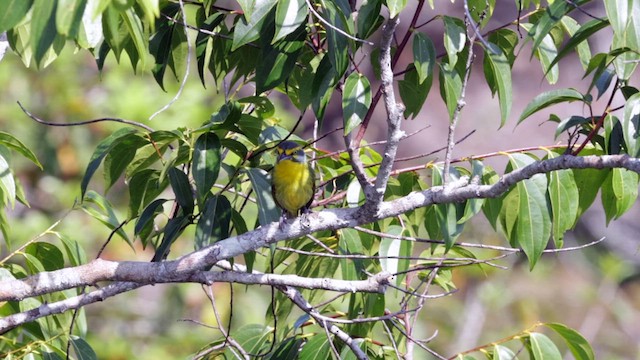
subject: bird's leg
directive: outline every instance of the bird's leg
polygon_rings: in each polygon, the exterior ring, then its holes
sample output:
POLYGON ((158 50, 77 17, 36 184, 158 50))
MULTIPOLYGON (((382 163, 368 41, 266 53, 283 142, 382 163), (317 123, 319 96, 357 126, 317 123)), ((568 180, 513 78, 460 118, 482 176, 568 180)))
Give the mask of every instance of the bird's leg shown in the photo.
POLYGON ((288 219, 287 212, 283 210, 280 217, 279 222, 279 228, 280 230, 284 230, 286 225, 287 219, 288 219))
POLYGON ((310 208, 311 207, 305 206, 300 210, 301 214, 301 225, 305 227, 309 227, 310 225, 310 221, 309 216, 312 212, 310 208))

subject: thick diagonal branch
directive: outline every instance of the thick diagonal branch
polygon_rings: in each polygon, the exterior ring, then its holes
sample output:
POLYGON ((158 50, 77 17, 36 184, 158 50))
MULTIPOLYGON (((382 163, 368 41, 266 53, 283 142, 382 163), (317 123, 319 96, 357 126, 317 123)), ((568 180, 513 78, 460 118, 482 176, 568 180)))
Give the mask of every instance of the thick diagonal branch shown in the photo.
POLYGON ((463 179, 450 183, 447 187, 437 186, 424 191, 411 193, 403 198, 381 203, 378 211, 374 213, 363 212, 358 208, 333 209, 307 215, 304 219, 298 218, 289 223, 285 229, 281 230, 277 222, 259 228, 250 232, 223 240, 175 260, 158 263, 138 262, 110 262, 102 260, 83 265, 35 275, 19 280, 12 279, 0 281, 0 289, 9 299, 17 281, 37 283, 42 280, 38 293, 51 293, 70 286, 92 285, 93 282, 83 281, 83 276, 93 271, 99 272, 101 266, 116 267, 115 278, 105 278, 93 277, 97 281, 107 281, 130 280, 112 284, 88 294, 65 300, 55 309, 48 307, 33 309, 19 316, 12 315, 0 319, 0 333, 13 327, 43 316, 57 313, 103 299, 107 297, 134 289, 145 284, 177 281, 182 278, 188 278, 199 272, 209 268, 218 262, 286 239, 296 238, 319 231, 353 227, 402 214, 415 209, 433 204, 454 203, 476 198, 493 198, 502 195, 517 183, 538 174, 565 169, 576 169, 591 168, 595 169, 614 168, 623 168, 640 174, 640 159, 622 155, 611 155, 578 157, 570 155, 564 155, 551 159, 539 161, 502 176, 497 183, 489 185, 472 184, 463 179))

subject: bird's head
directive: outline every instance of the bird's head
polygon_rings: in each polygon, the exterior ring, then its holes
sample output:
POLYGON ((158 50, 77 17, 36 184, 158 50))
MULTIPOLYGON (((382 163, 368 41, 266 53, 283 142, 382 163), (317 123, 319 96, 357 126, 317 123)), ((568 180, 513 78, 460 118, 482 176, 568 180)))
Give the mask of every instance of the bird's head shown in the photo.
POLYGON ((295 162, 304 163, 306 162, 306 157, 302 146, 295 142, 291 141, 283 141, 276 147, 276 151, 278 155, 277 160, 279 162, 283 160, 290 160, 295 162))

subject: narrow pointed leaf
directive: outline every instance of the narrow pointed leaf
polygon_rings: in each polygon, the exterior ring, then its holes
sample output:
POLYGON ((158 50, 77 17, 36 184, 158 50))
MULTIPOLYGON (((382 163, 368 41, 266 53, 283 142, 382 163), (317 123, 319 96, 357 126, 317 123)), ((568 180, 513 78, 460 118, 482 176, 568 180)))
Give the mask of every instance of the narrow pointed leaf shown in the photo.
POLYGON ((194 180, 197 193, 199 199, 203 200, 214 184, 218 177, 221 164, 221 145, 218 136, 212 132, 208 132, 201 135, 196 141, 193 154, 192 173, 194 180))
POLYGON ((584 101, 584 97, 581 93, 574 89, 569 88, 567 89, 553 90, 541 94, 537 96, 528 104, 518 120, 518 124, 525 119, 535 113, 551 105, 564 102, 584 101))
POLYGON ((539 333, 529 333, 529 338, 531 345, 531 351, 533 355, 533 360, 561 360, 562 356, 560 352, 556 346, 546 335, 539 333))
POLYGON ((365 75, 354 72, 346 80, 343 90, 342 104, 344 123, 344 133, 346 137, 353 129, 362 123, 368 111, 371 104, 371 90, 369 81, 365 75))
POLYGON ((42 165, 38 160, 35 154, 23 143, 11 134, 1 131, 0 132, 0 144, 5 146, 19 153, 42 169, 42 165))
POLYGON ((271 190, 271 182, 267 174, 264 170, 256 168, 248 168, 246 172, 252 184, 252 187, 256 196, 258 208, 258 217, 260 225, 265 225, 278 220, 279 218, 279 212, 272 195, 271 190))
POLYGON ((579 333, 575 330, 570 328, 565 325, 557 323, 545 323, 544 325, 553 330, 564 339, 568 347, 576 360, 594 360, 595 356, 594 352, 588 341, 579 333))
MULTIPOLYGON (((552 234, 557 248, 562 248, 564 232, 572 228, 577 219, 578 213, 579 196, 578 187, 574 178, 574 174, 570 169, 554 171, 549 174, 549 196, 551 204, 552 218, 552 234)), ((556 153, 550 153, 550 158, 557 157, 556 153)))
POLYGON ((228 237, 231 219, 232 210, 231 205, 228 199, 221 195, 208 198, 204 205, 204 209, 196 226, 195 237, 195 249, 200 249, 211 244, 228 237))
POLYGON ((4 32, 11 29, 23 20, 23 19, 27 14, 33 3, 33 0, 4 0, 0 2, 0 33, 4 32))
POLYGON ((453 68, 456 64, 458 60, 457 54, 463 50, 466 42, 466 31, 460 20, 445 15, 443 18, 445 26, 444 39, 444 45, 446 50, 450 68, 453 68))
POLYGON ((55 19, 55 14, 58 4, 58 0, 35 0, 33 6, 30 31, 31 35, 31 46, 34 58, 38 67, 42 66, 46 53, 53 44, 57 34, 55 19))
POLYGON ((622 127, 625 142, 628 154, 633 157, 638 157, 640 154, 640 141, 638 138, 640 135, 640 93, 636 93, 629 98, 626 102, 624 108, 622 127))
POLYGON ((436 54, 435 47, 431 39, 426 35, 419 32, 415 32, 413 42, 413 63, 418 75, 418 83, 422 84, 428 77, 433 76, 433 71, 436 60, 436 54))
MULTIPOLYGON (((490 47, 490 51, 486 51, 484 58, 491 68, 492 79, 491 83, 495 85, 495 89, 498 95, 501 115, 501 126, 503 126, 510 114, 512 103, 512 92, 511 69, 508 59, 502 50, 497 45, 489 43, 490 47)), ((485 77, 487 77, 487 73, 485 71, 485 77)))
POLYGON ((440 70, 439 74, 440 84, 440 93, 443 100, 444 100, 449 113, 450 121, 453 120, 454 113, 458 105, 458 102, 460 98, 462 89, 462 80, 459 73, 454 69, 445 64, 440 64, 440 70))
POLYGON ((276 24, 275 35, 273 38, 274 43, 279 40, 284 38, 291 33, 295 31, 306 21, 308 14, 308 8, 305 0, 285 0, 277 2, 276 9, 275 26, 276 24))
POLYGON ((182 171, 174 167, 168 170, 168 174, 169 180, 177 202, 183 209, 185 213, 189 214, 193 212, 194 204, 193 192, 188 178, 186 174, 182 171))

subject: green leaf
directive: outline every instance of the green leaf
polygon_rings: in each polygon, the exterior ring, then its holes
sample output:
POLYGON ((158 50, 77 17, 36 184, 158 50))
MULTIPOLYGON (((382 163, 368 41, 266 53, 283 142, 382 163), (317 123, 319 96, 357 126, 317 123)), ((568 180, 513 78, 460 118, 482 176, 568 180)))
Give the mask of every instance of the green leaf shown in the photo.
POLYGON ((218 136, 212 132, 208 132, 199 136, 195 143, 192 166, 192 172, 199 201, 204 199, 217 179, 221 164, 221 145, 218 136))
POLYGON ((589 123, 592 119, 579 116, 571 116, 571 117, 564 119, 558 123, 555 133, 554 138, 555 140, 563 132, 568 130, 574 127, 589 123))
POLYGON ((587 340, 579 333, 575 330, 570 328, 565 325, 558 323, 545 323, 544 325, 553 330, 563 338, 576 360, 594 360, 595 356, 594 352, 587 340))
POLYGON ((52 271, 62 269, 64 266, 64 258, 61 250, 53 244, 45 242, 33 242, 26 247, 24 251, 39 260, 43 267, 47 271, 52 271))
POLYGON ((605 211, 607 226, 612 219, 616 219, 623 215, 634 203, 638 195, 638 174, 629 170, 618 168, 613 168, 602 185, 601 193, 602 203, 605 211))
POLYGON ((287 80, 296 66, 296 62, 304 46, 304 40, 306 36, 306 31, 304 26, 300 26, 292 32, 286 35, 283 39, 272 44, 270 40, 274 30, 273 16, 269 15, 263 26, 267 30, 263 30, 260 41, 261 49, 260 60, 257 64, 255 71, 256 94, 261 94, 281 84, 287 80))
POLYGON ((433 71, 436 60, 436 53, 434 45, 431 39, 425 34, 418 32, 414 32, 413 45, 413 63, 418 75, 418 83, 422 84, 428 77, 433 77, 433 71))
POLYGON ((34 0, 31 19, 31 46, 36 63, 38 67, 42 67, 42 62, 47 52, 53 43, 57 35, 55 20, 56 7, 58 6, 58 0, 34 0))
POLYGON ((371 104, 371 90, 369 81, 365 75, 354 72, 346 79, 342 96, 342 104, 344 123, 344 133, 346 137, 353 129, 362 123, 368 111, 371 104))
POLYGON ((458 100, 460 99, 462 88, 462 80, 459 73, 454 69, 445 64, 440 64, 440 70, 439 74, 440 84, 440 94, 446 105, 450 116, 450 120, 451 122, 458 105, 458 100))
POLYGON ((547 46, 546 39, 550 38, 549 34, 556 24, 562 20, 566 14, 581 4, 587 2, 584 0, 579 0, 570 4, 564 1, 554 2, 544 9, 543 14, 532 28, 528 29, 529 35, 533 40, 532 51, 537 51, 540 46, 543 47, 547 46))
POLYGON ((624 138, 628 154, 633 157, 638 157, 640 154, 640 142, 638 138, 640 135, 640 93, 635 93, 625 102, 622 125, 624 138))
POLYGON ((276 4, 278 0, 255 0, 253 3, 254 5, 251 12, 242 16, 235 26, 233 34, 233 41, 231 51, 233 51, 246 44, 259 38, 263 23, 270 11, 276 4))
POLYGON ((400 96, 405 106, 405 110, 403 114, 405 118, 413 117, 417 116, 422 109, 430 90, 433 79, 433 71, 429 74, 424 83, 419 83, 419 76, 415 68, 409 65, 403 79, 398 82, 398 85, 400 96))
POLYGON ((168 185, 168 182, 165 176, 161 182, 160 179, 160 171, 151 169, 144 169, 133 174, 129 180, 129 197, 128 218, 131 219, 136 218, 142 209, 160 194, 168 185))
POLYGON ((59 2, 56 14, 56 27, 59 34, 73 38, 77 36, 85 9, 87 4, 87 0, 58 0, 59 2))
POLYGON ((23 20, 23 19, 27 14, 33 3, 33 0, 2 0, 0 3, 0 33, 4 32, 11 29, 23 20))
POLYGON ((264 226, 279 219, 279 211, 272 196, 271 187, 271 182, 266 171, 256 168, 248 168, 246 172, 252 184, 253 191, 256 195, 258 210, 258 215, 259 223, 264 226))
POLYGON ((211 63, 211 59, 213 48, 213 38, 204 31, 211 32, 224 20, 223 14, 218 12, 211 14, 208 18, 204 19, 204 11, 201 7, 197 12, 196 18, 197 25, 202 31, 198 32, 196 39, 195 48, 197 63, 198 73, 202 83, 205 87, 205 69, 207 69, 211 63))
POLYGON ((340 76, 333 67, 332 63, 328 56, 324 56, 317 67, 311 86, 311 95, 312 107, 321 129, 325 110, 335 86, 340 76))
POLYGON ((348 53, 349 49, 349 39, 335 29, 338 29, 349 34, 347 20, 339 8, 335 6, 333 2, 324 2, 323 16, 333 26, 325 28, 326 34, 328 51, 327 56, 328 56, 333 68, 340 78, 344 74, 349 64, 349 57, 348 53))
MULTIPOLYGON (((579 195, 578 208, 578 212, 576 218, 576 224, 580 217, 593 203, 603 183, 611 170, 607 169, 597 170, 599 169, 572 169, 578 190, 579 195)), ((583 156, 591 153, 584 151, 579 154, 583 156)))
MULTIPOLYGON (((140 215, 135 224, 134 231, 135 236, 141 235, 142 233, 148 226, 153 224, 153 220, 158 213, 164 212, 163 205, 168 199, 156 199, 147 206, 145 208, 140 215)), ((146 246, 146 239, 142 239, 144 248, 146 246)))
MULTIPOLYGON (((339 241, 339 245, 340 254, 344 254, 348 255, 351 254, 360 255, 364 254, 364 249, 360 235, 356 230, 347 228, 340 231, 338 235, 339 241)), ((363 278, 363 272, 364 268, 363 260, 359 259, 340 259, 340 266, 342 273, 342 280, 359 280, 363 278)))
POLYGON ((105 156, 116 146, 128 136, 137 132, 137 129, 127 128, 123 128, 118 130, 100 142, 96 148, 89 162, 81 183, 81 197, 84 198, 87 187, 90 180, 105 156))
POLYGON ((106 154, 103 167, 104 167, 105 194, 121 176, 129 164, 133 161, 136 156, 136 151, 141 147, 149 143, 147 140, 135 134, 131 134, 124 137, 106 154))
POLYGON ((575 89, 569 88, 567 89, 562 89, 545 92, 537 96, 528 104, 518 120, 518 124, 525 119, 535 113, 551 105, 564 102, 585 101, 584 96, 575 89))
POLYGON ((489 34, 488 41, 498 46, 503 52, 509 61, 510 66, 512 67, 515 61, 516 56, 515 53, 516 47, 518 44, 518 35, 515 31, 508 29, 499 29, 489 34))
POLYGON ((276 6, 275 23, 275 35, 272 42, 274 43, 279 40, 284 38, 298 29, 302 25, 307 21, 308 11, 307 5, 305 0, 284 0, 282 1, 278 1, 276 6))
POLYGON ((151 261, 156 263, 165 259, 169 253, 170 248, 173 242, 178 238, 190 221, 189 216, 181 215, 170 219, 169 220, 166 225, 163 233, 163 237, 161 242, 157 248, 154 256, 151 261))
MULTIPOLYGON (((463 224, 469 220, 479 212, 481 211, 485 201, 485 199, 478 198, 474 199, 471 199, 466 202, 464 209, 464 213, 462 217, 456 222, 459 224, 463 224)), ((471 166, 472 170, 471 179, 477 178, 478 179, 482 179, 483 174, 485 171, 485 167, 482 161, 476 160, 471 160, 471 166)))
POLYGON ((93 191, 88 191, 82 204, 82 208, 86 213, 112 230, 119 229, 115 232, 133 248, 133 244, 121 226, 121 222, 118 218, 110 202, 101 195, 93 191), (92 204, 96 206, 95 208, 91 206, 92 204))
POLYGON ((357 13, 357 37, 360 39, 368 39, 382 23, 384 18, 380 14, 382 4, 382 0, 363 0, 361 3, 357 13))
MULTIPOLYGON (((399 259, 396 257, 409 257, 412 253, 412 242, 394 238, 384 237, 381 240, 379 254, 383 257, 389 256, 393 258, 380 258, 380 265, 382 270, 394 274, 408 270, 410 265, 410 261, 406 259, 399 259)), ((385 232, 385 233, 398 236, 403 234, 403 227, 396 225, 391 225, 385 232)), ((395 276, 396 286, 401 286, 406 275, 407 274, 399 274, 395 276)))
POLYGON ((485 51, 484 61, 488 63, 488 65, 491 69, 490 76, 488 76, 485 65, 485 77, 493 79, 487 82, 496 85, 491 89, 494 96, 497 90, 499 100, 501 116, 501 126, 503 126, 510 114, 512 103, 512 92, 511 69, 510 64, 504 52, 497 45, 489 43, 490 47, 489 51, 485 51))
POLYGON ((444 16, 443 19, 445 27, 444 36, 444 44, 447 54, 450 68, 453 68, 456 64, 458 60, 457 54, 464 49, 466 41, 466 32, 461 20, 448 16, 444 16))
POLYGON ((204 208, 196 226, 195 237, 195 249, 200 249, 225 238, 229 237, 229 232, 232 212, 232 208, 228 199, 222 195, 217 195, 208 199, 204 204, 204 208))
POLYGON ((549 71, 549 68, 555 65, 563 58, 574 50, 577 50, 581 62, 584 68, 587 69, 591 57, 588 44, 586 40, 590 38, 594 34, 600 30, 609 26, 609 21, 605 19, 594 19, 587 22, 575 30, 573 26, 574 20, 568 17, 563 17, 563 23, 567 31, 571 37, 553 60, 545 71, 549 71))
POLYGON ((405 8, 407 4, 407 0, 387 0, 386 3, 389 10, 390 15, 388 16, 391 18, 395 17, 405 8))
MULTIPOLYGON (((272 328, 259 324, 251 324, 240 327, 237 332, 235 339, 246 352, 252 354, 259 354, 264 353, 268 346, 268 342, 272 335, 272 328)), ((230 359, 235 358, 234 353, 227 351, 225 354, 225 358, 230 359)))
POLYGON ((605 9, 607 14, 607 17, 611 24, 614 33, 622 34, 626 29, 627 24, 629 15, 630 15, 629 6, 631 2, 630 0, 604 0, 605 9))
POLYGON ((539 333, 534 332, 529 334, 529 338, 531 345, 531 349, 533 356, 534 360, 562 360, 562 357, 558 349, 555 345, 546 335, 539 333))
POLYGON ((0 154, 0 188, 2 191, 2 206, 9 202, 13 208, 15 206, 16 192, 16 185, 15 180, 8 163, 4 157, 0 154))
MULTIPOLYGON (((578 187, 574 178, 574 174, 570 169, 560 170, 549 173, 549 196, 551 205, 552 219, 552 233, 555 244, 557 248, 563 248, 563 238, 565 231, 571 229, 576 221, 578 214, 579 194, 578 187)), ((558 155, 550 151, 549 158, 553 158, 558 155)))
MULTIPOLYGON (((121 13, 121 16, 135 48, 142 69, 146 69, 146 61, 148 50, 148 38, 141 20, 138 16, 133 8, 130 8, 121 13)), ((172 49, 173 59, 180 59, 180 61, 185 62, 186 56, 186 44, 182 47, 177 44, 172 44, 172 49)), ((137 67, 137 63, 131 55, 129 53, 134 69, 137 67)), ((178 29, 184 33, 183 27, 179 25, 178 29)), ((180 38, 174 35, 174 40, 180 38)), ((185 43, 187 38, 183 35, 184 41, 185 43)))
POLYGON ((74 351, 76 355, 76 359, 81 360, 97 360, 98 358, 96 353, 87 342, 83 339, 72 334, 71 339, 71 344, 74 351))
POLYGON ((504 346, 499 345, 495 345, 493 349, 493 353, 492 360, 510 360, 517 359, 516 355, 513 351, 508 348, 504 346))
MULTIPOLYGON (((551 222, 546 194, 547 188, 547 179, 545 175, 541 174, 537 174, 526 180, 519 182, 516 186, 516 191, 518 195, 518 209, 517 213, 511 215, 516 217, 513 230, 511 233, 511 242, 521 247, 527 256, 532 270, 546 246, 549 239, 551 227, 551 222)), ((513 154, 509 156, 510 165, 514 169, 522 168, 530 164, 533 160, 528 156, 524 154, 513 154)))
MULTIPOLYGON (((552 66, 551 62, 557 57, 558 51, 554 41, 551 35, 547 34, 542 38, 542 42, 539 46, 535 48, 535 56, 539 59, 542 69, 549 84, 554 84, 557 82, 559 75, 559 68, 557 64, 552 66)), ((523 27, 528 28, 527 24, 522 24, 523 27)))
POLYGON ((331 350, 329 342, 333 340, 322 332, 316 334, 310 338, 302 348, 299 354, 299 359, 310 360, 326 360, 331 350))
POLYGON ((177 168, 171 167, 168 172, 169 181, 178 203, 183 209, 186 214, 192 214, 194 207, 194 201, 192 188, 190 184, 189 180, 186 174, 182 171, 177 168))

